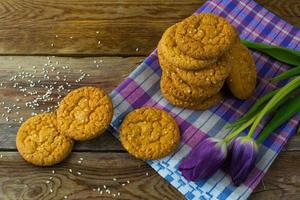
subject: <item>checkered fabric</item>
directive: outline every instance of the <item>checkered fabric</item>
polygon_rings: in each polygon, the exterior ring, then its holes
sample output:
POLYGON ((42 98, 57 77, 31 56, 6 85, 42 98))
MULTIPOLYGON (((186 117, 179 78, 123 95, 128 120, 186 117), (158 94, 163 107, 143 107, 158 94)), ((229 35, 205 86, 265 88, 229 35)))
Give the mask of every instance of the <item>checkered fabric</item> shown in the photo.
MULTIPOLYGON (((144 106, 151 106, 160 108, 167 111, 173 115, 180 127, 181 131, 181 142, 176 151, 169 156, 159 160, 152 160, 147 163, 152 167, 164 178, 176 188, 188 199, 246 199, 251 193, 260 181, 286 142, 295 132, 297 124, 300 119, 300 113, 269 136, 260 147, 259 154, 254 168, 245 182, 237 188, 232 183, 230 177, 220 170, 207 180, 200 180, 197 182, 188 182, 181 175, 178 169, 178 165, 183 158, 188 154, 191 149, 205 138, 211 136, 219 138, 225 137, 231 130, 225 130, 224 126, 237 119, 247 111, 259 96, 285 83, 285 81, 280 82, 276 85, 269 83, 268 79, 288 69, 290 66, 279 62, 259 52, 252 51, 256 63, 258 74, 258 82, 255 94, 252 98, 246 101, 242 101, 235 98, 228 98, 218 105, 211 109, 206 111, 195 111, 176 107, 172 105, 162 97, 159 85, 161 70, 158 60, 156 50, 149 57, 130 74, 128 78, 119 85, 111 94, 112 100, 114 105, 115 111, 111 126, 116 130, 118 129, 123 118, 126 114, 136 108, 144 106)), ((241 38, 257 42, 282 46, 294 49, 300 50, 300 31, 251 0, 209 0, 195 13, 208 12, 216 14, 225 18, 240 32, 241 38)), ((261 131, 263 122, 256 131, 261 131)), ((113 134, 118 137, 117 130, 113 134)))

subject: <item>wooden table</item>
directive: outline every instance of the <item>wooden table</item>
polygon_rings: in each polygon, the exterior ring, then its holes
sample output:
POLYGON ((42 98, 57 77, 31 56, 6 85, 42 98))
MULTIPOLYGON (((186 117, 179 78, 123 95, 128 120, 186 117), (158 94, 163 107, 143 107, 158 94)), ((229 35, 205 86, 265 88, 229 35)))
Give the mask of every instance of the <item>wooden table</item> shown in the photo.
MULTIPOLYGON (((102 136, 89 142, 77 143, 70 157, 58 166, 41 168, 35 167, 25 162, 16 151, 15 142, 15 136, 21 122, 32 114, 42 112, 55 106, 61 97, 65 95, 68 90, 87 85, 99 85, 109 92, 119 84, 155 47, 164 29, 193 13, 204 2, 197 0, 176 1, 170 0, 161 1, 155 0, 150 1, 128 0, 123 1, 71 0, 1 0, 0 5, 0 106, 0 199, 114 199, 185 199, 182 195, 145 163, 135 159, 126 153, 117 140, 107 132, 102 136), (38 98, 39 105, 33 100, 38 98)), ((300 137, 297 136, 290 140, 250 199, 300 199, 300 137)), ((258 2, 290 23, 300 27, 300 2, 296 0, 275 1, 259 0, 258 2)))

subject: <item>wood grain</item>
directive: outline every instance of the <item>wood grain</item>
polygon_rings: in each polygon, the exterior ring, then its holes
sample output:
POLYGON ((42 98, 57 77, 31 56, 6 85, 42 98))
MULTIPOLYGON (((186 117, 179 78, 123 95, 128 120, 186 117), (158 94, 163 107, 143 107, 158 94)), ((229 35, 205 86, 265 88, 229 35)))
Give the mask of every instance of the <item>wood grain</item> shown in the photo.
POLYGON ((165 181, 152 169, 144 162, 135 159, 124 153, 72 153, 68 159, 59 165, 52 167, 35 167, 27 163, 20 157, 18 153, 10 152, 0 152, 1 157, 0 160, 0 186, 0 199, 44 200, 53 199, 63 199, 65 195, 70 199, 78 200, 85 199, 123 199, 138 200, 142 199, 157 200, 164 199, 169 200, 184 199, 180 192, 178 191, 165 181), (98 186, 103 193, 102 196, 98 190, 98 186), (83 157, 82 164, 77 162, 83 157), (110 194, 104 191, 110 190, 110 194), (79 171, 82 175, 77 175, 79 171))
POLYGON ((296 200, 300 199, 300 167, 299 169, 300 161, 300 151, 296 152, 291 152, 287 153, 285 152, 281 152, 276 160, 271 166, 267 173, 264 177, 262 181, 250 198, 251 200, 262 199, 283 200, 281 199, 296 200))
MULTIPOLYGON (((203 0, 175 1, 171 0, 161 1, 160 0, 148 1, 129 0, 121 1, 116 0, 110 1, 84 0, 86 1, 74 0, 66 0, 62 1, 50 0, 2 0, 0 3, 0 54, 22 54, 26 55, 30 54, 39 55, 43 54, 86 55, 147 55, 154 49, 163 31, 169 26, 177 22, 190 15, 206 1, 203 0)), ((300 1, 295 0, 277 1, 258 0, 257 2, 274 12, 279 16, 296 26, 300 27, 299 12, 300 1)))

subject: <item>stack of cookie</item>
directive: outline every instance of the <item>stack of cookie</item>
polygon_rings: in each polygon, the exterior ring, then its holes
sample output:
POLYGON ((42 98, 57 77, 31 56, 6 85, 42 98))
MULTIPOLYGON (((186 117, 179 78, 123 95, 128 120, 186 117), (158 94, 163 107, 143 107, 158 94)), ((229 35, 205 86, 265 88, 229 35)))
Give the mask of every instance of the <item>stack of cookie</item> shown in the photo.
POLYGON ((187 18, 183 21, 172 26, 165 31, 158 45, 158 55, 160 64, 163 72, 161 79, 161 92, 166 99, 173 104, 180 107, 192 109, 207 109, 219 103, 222 98, 220 91, 231 71, 232 67, 232 48, 238 43, 240 46, 239 37, 234 27, 227 22, 224 18, 208 13, 202 13, 187 18))

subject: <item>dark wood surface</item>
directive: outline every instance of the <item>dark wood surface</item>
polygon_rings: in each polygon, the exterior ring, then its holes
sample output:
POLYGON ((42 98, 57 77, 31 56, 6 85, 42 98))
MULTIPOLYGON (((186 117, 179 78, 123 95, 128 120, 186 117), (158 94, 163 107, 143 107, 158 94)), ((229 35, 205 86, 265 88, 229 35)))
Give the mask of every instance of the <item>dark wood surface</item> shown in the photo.
MULTIPOLYGON (((0 143, 0 199, 62 199, 66 196, 71 199, 185 199, 182 195, 162 178, 151 168, 143 162, 135 159, 126 153, 118 141, 108 132, 94 140, 76 144, 73 152, 67 160, 57 166, 44 168, 38 168, 24 162, 17 152, 15 145, 15 134, 21 122, 26 119, 34 112, 38 113, 44 110, 53 109, 58 102, 69 90, 85 85, 100 85, 108 92, 118 85, 155 47, 164 29, 170 25, 188 16, 201 6, 204 1, 146 1, 128 0, 124 1, 68 0, 59 1, 49 0, 2 0, 0 4, 0 143), (31 102, 39 95, 45 95, 51 84, 53 88, 51 94, 33 110, 25 106, 25 102, 31 102), (45 71, 49 71, 49 79, 44 79, 45 71), (13 81, 15 75, 20 73, 20 77, 13 81), (10 108, 9 114, 4 106, 10 108), (29 83, 36 83, 32 88, 29 83), (58 89, 62 84, 65 89, 58 89), (19 91, 27 87, 25 92, 19 91), (84 76, 81 81, 75 81, 84 76)), ((300 199, 300 159, 300 136, 295 136, 288 143, 253 194, 249 199, 300 199)), ((295 26, 300 27, 300 2, 296 0, 276 1, 260 0, 258 2, 295 26)))

